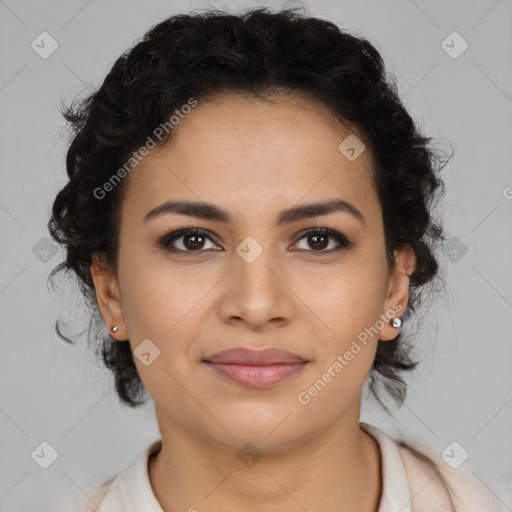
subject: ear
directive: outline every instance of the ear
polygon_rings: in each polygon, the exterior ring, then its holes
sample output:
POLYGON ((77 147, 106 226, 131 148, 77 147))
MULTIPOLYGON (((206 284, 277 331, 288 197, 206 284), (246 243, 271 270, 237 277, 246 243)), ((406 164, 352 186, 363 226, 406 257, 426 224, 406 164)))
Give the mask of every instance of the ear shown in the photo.
POLYGON ((392 326, 389 322, 390 318, 389 311, 395 311, 394 316, 402 316, 406 309, 409 299, 409 285, 410 281, 409 277, 414 271, 416 263, 416 257, 411 246, 409 245, 394 251, 396 266, 389 280, 387 293, 384 304, 384 316, 388 312, 386 316, 388 320, 379 332, 379 339, 384 340, 392 340, 398 335, 398 328, 392 326))
POLYGON ((107 330, 111 336, 119 340, 128 340, 128 335, 124 322, 119 287, 117 278, 111 266, 107 264, 101 256, 95 254, 93 257, 93 262, 90 267, 91 274, 95 289, 99 309, 105 323, 107 330), (118 329, 115 335, 109 329, 115 325, 118 329))

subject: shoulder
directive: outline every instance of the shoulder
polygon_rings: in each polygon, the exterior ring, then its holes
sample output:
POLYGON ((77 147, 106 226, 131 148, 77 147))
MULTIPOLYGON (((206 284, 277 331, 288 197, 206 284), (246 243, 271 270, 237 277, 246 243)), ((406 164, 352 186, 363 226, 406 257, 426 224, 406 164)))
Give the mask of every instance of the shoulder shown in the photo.
POLYGON ((161 440, 159 439, 149 444, 138 456, 134 463, 109 480, 100 480, 99 484, 89 486, 81 492, 75 503, 74 512, 81 512, 120 512, 126 508, 126 504, 130 502, 131 510, 143 510, 147 512, 163 512, 152 491, 148 473, 148 465, 149 457, 158 451, 161 447, 161 440))
POLYGON ((91 500, 98 506, 101 504, 105 497, 108 493, 111 487, 113 482, 116 479, 112 479, 95 489, 91 492, 91 500))
POLYGON ((111 478, 111 479, 99 485, 88 488, 84 491, 75 499, 73 509, 76 512, 97 512, 106 495, 107 495, 115 479, 116 478, 111 478))
POLYGON ((101 503, 107 494, 112 484, 113 479, 109 480, 109 481, 99 485, 82 489, 77 493, 74 496, 71 500, 71 505, 73 512, 98 512, 100 509, 101 503))
POLYGON ((416 445, 402 441, 396 441, 397 445, 404 462, 410 486, 412 512, 431 512, 432 510, 462 512, 504 512, 510 510, 512 497, 506 492, 505 485, 496 475, 488 474, 483 478, 478 476, 471 465, 466 462, 457 469, 451 468, 440 455, 431 448, 424 445, 416 445))

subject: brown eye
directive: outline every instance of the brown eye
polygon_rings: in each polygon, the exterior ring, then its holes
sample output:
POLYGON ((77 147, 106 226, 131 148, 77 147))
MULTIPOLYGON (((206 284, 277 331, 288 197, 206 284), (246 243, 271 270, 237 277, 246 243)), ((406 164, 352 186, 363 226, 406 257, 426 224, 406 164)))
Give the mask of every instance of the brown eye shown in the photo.
POLYGON ((212 240, 207 231, 196 229, 185 229, 170 233, 159 241, 160 246, 172 252, 204 252, 205 245, 208 240, 212 241, 212 240), (174 245, 176 241, 179 242, 175 245, 174 245))
POLYGON ((205 243, 205 236, 201 234, 191 234, 189 235, 185 235, 181 238, 183 238, 183 244, 187 249, 191 250, 202 249, 205 243))
POLYGON ((329 242, 329 235, 321 234, 318 234, 314 235, 308 235, 308 243, 310 243, 310 246, 316 249, 322 250, 326 248, 328 246, 329 242))
POLYGON ((309 247, 313 249, 308 252, 329 253, 336 252, 343 249, 347 249, 353 245, 344 235, 328 228, 312 228, 305 233, 300 240, 306 239, 309 247), (329 240, 332 239, 336 242, 338 246, 327 250, 326 249, 329 245, 329 240))

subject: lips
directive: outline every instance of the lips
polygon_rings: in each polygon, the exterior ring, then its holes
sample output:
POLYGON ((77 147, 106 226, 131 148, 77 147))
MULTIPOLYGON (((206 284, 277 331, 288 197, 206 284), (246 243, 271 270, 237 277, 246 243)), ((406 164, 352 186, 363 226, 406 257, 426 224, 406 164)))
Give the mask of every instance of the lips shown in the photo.
POLYGON ((257 351, 243 348, 225 350, 217 353, 202 361, 219 376, 249 388, 265 388, 284 380, 300 372, 310 362, 300 356, 278 349, 269 349, 257 351))
POLYGON ((291 364, 308 362, 307 360, 295 354, 283 350, 277 349, 255 350, 242 348, 224 350, 209 357, 204 361, 219 364, 233 364, 255 366, 264 366, 282 364, 291 364))

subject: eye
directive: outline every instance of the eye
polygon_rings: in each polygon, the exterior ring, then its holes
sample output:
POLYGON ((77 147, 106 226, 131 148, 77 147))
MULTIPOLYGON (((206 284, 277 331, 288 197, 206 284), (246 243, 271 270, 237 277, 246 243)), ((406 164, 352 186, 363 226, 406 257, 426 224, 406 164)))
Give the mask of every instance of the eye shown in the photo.
POLYGON ((212 239, 207 231, 199 229, 187 228, 189 229, 184 229, 170 233, 164 237, 159 241, 159 245, 172 252, 201 252, 201 250, 205 248, 205 241, 208 240, 212 241, 212 239), (176 241, 180 241, 175 245, 179 246, 172 245, 176 241))
POLYGON ((316 248, 314 250, 308 252, 329 253, 334 253, 351 247, 354 244, 343 235, 334 230, 327 228, 312 228, 307 230, 300 240, 307 239, 308 246, 316 248), (330 249, 331 250, 323 250, 330 246, 329 245, 329 238, 333 239, 337 242, 338 246, 330 249))
MULTIPOLYGON (((170 252, 179 252, 183 253, 202 252, 206 249, 223 250, 218 249, 208 231, 196 228, 188 228, 172 232, 163 237, 159 242, 159 245, 170 252), (207 247, 207 241, 213 242, 213 247, 207 247)), ((327 228, 311 228, 306 231, 299 240, 308 239, 309 246, 315 248, 312 250, 305 249, 306 251, 315 252, 322 254, 335 252, 350 248, 354 244, 343 235, 334 230, 327 228), (331 237, 338 245, 328 250, 324 250, 330 245, 328 241, 331 237)))

